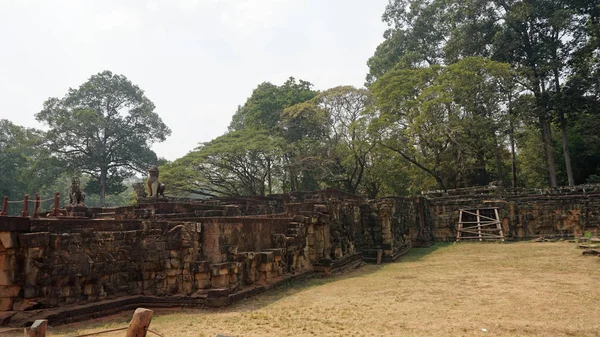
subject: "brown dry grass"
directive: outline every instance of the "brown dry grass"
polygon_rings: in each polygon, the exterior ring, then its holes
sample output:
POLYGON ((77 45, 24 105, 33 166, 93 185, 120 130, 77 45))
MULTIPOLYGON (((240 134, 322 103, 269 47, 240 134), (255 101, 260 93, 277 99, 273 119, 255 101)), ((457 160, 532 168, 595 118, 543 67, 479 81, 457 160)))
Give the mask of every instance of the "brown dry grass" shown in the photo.
MULTIPOLYGON (((596 336, 600 334, 600 318, 597 309, 600 305, 600 258, 583 257, 573 243, 552 243, 470 244, 438 245, 428 249, 413 249, 397 263, 378 266, 372 265, 339 277, 309 280, 264 294, 222 310, 201 310, 157 311, 150 328, 171 337, 214 336, 219 333, 229 336, 596 336)), ((99 321, 75 324, 51 329, 51 336, 65 336, 125 326, 131 312, 99 321)), ((125 336, 122 332, 101 336, 125 336)))

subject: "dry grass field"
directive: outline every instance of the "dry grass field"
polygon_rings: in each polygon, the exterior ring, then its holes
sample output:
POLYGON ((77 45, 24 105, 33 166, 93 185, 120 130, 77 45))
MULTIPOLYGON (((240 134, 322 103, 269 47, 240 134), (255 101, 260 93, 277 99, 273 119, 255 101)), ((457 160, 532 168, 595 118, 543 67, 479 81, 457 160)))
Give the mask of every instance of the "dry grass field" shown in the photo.
MULTIPOLYGON (((170 337, 213 336, 219 333, 228 336, 600 336, 600 258, 584 257, 574 244, 563 242, 551 243, 526 243, 492 244, 463 243, 454 245, 437 245, 428 249, 414 249, 394 264, 370 265, 344 275, 330 278, 308 280, 273 291, 221 310, 198 310, 156 311, 150 328, 170 337)), ((50 336, 71 336, 101 330, 126 326, 131 312, 97 321, 74 324, 50 329, 50 336)), ((123 332, 101 336, 125 336, 123 332)))

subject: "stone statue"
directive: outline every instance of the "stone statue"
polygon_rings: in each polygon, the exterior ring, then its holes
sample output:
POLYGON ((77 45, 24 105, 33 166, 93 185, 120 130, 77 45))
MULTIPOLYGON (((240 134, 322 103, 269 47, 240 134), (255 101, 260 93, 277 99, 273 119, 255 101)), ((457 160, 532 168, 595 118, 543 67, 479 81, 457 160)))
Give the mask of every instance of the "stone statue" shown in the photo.
POLYGON ((79 177, 74 176, 71 180, 71 185, 69 191, 69 197, 70 201, 69 204, 72 205, 77 205, 84 206, 85 197, 85 193, 81 190, 80 185, 80 181, 79 177))
POLYGON ((159 176, 159 171, 158 167, 154 165, 149 168, 148 173, 148 178, 147 183, 149 190, 149 196, 152 197, 164 196, 165 185, 158 180, 159 176))
POLYGON ((147 197, 147 193, 145 189, 145 184, 142 182, 137 182, 132 184, 133 189, 136 194, 138 200, 147 197))

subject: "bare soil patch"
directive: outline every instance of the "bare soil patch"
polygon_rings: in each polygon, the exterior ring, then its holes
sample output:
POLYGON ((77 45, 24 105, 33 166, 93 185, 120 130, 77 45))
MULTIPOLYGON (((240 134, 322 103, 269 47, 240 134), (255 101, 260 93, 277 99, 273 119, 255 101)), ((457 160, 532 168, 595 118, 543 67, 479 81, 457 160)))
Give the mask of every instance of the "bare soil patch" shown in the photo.
MULTIPOLYGON (((495 244, 463 243, 452 245, 439 245, 426 249, 413 249, 396 263, 381 265, 370 265, 348 274, 337 277, 304 281, 256 297, 222 310, 157 310, 150 328, 170 337, 214 336, 218 333, 228 336, 598 336, 600 332, 600 318, 597 309, 600 305, 600 258, 582 256, 575 244, 563 242, 549 243, 527 243, 495 244)), ((132 313, 124 313, 117 316, 50 329, 50 336, 69 336, 126 326, 132 313)), ((124 336, 123 332, 100 336, 124 336)))

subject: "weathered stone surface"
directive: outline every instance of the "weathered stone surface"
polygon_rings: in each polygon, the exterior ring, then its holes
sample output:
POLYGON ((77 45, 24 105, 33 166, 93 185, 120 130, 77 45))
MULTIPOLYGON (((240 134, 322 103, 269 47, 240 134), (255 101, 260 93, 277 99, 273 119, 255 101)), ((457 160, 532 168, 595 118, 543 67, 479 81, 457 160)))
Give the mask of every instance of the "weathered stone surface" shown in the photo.
POLYGON ((0 246, 2 250, 14 248, 18 248, 18 237, 17 232, 12 232, 6 231, 8 232, 0 232, 0 246))
POLYGON ((9 231, 13 238, 17 235, 17 244, 0 250, 0 285, 12 286, 9 298, 15 310, 37 307, 49 308, 71 304, 85 304, 129 295, 142 294, 146 296, 203 296, 215 289, 226 289, 227 294, 213 295, 207 305, 228 305, 230 296, 251 289, 265 289, 285 278, 313 271, 315 264, 325 273, 350 264, 370 249, 384 249, 390 259, 405 251, 412 239, 427 230, 427 216, 421 216, 423 223, 417 221, 419 208, 412 206, 412 199, 395 198, 369 203, 359 197, 332 190, 264 198, 227 198, 204 201, 175 201, 161 198, 142 201, 137 205, 108 210, 88 209, 85 214, 114 214, 115 219, 26 219, 27 231, 9 231), (223 217, 227 213, 235 216, 223 217))

